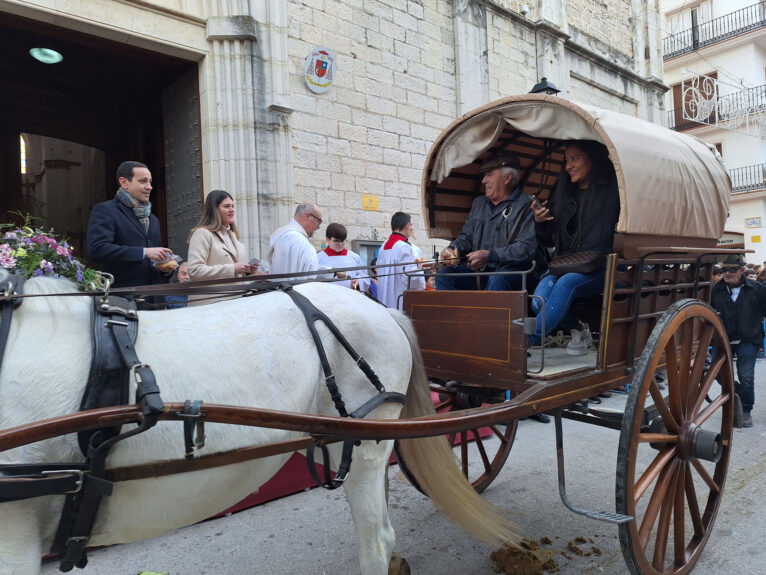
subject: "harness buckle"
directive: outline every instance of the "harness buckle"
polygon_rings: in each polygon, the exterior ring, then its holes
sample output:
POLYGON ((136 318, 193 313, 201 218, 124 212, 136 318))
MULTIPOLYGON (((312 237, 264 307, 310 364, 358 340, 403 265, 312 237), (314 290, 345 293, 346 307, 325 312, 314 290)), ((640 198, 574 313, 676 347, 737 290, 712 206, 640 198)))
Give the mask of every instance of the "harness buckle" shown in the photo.
POLYGON ((150 368, 149 364, 142 363, 138 363, 130 367, 130 377, 135 381, 137 385, 143 384, 143 380, 137 370, 143 368, 150 368))
POLYGON ((60 470, 46 470, 40 471, 40 475, 45 476, 68 475, 76 475, 77 479, 75 483, 75 488, 70 491, 63 492, 60 494, 75 494, 81 491, 83 486, 85 470, 71 469, 64 469, 60 470))

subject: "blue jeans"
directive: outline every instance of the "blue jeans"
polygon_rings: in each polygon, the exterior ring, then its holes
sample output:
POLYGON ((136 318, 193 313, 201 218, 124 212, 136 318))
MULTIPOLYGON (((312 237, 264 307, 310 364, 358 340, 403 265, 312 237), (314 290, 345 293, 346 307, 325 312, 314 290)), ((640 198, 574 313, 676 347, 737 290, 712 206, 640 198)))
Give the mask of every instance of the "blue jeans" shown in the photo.
MULTIPOLYGON (((586 297, 600 294, 603 288, 605 271, 601 270, 589 274, 569 273, 562 276, 547 275, 542 278, 535 291, 535 295, 543 298, 545 303, 545 335, 549 334, 558 328, 570 329, 578 327, 578 319, 568 312, 574 299, 578 297, 586 297)), ((541 302, 534 297, 531 304, 532 308, 537 317, 537 334, 529 336, 530 343, 536 345, 540 343, 542 332, 541 302)))
MULTIPOLYGON (((521 274, 513 275, 473 276, 450 277, 450 274, 459 273, 473 273, 476 271, 465 264, 461 264, 456 266, 441 268, 437 273, 435 280, 435 286, 437 290, 472 290, 481 289, 492 291, 520 290, 522 285, 521 274), (477 289, 477 278, 481 287, 477 289)), ((508 267, 497 271, 521 271, 527 268, 517 267, 508 267)))
POLYGON ((738 381, 734 391, 739 395, 742 405, 744 413, 750 413, 754 404, 754 371, 758 346, 750 343, 743 342, 731 345, 732 354, 736 354, 736 366, 738 381))

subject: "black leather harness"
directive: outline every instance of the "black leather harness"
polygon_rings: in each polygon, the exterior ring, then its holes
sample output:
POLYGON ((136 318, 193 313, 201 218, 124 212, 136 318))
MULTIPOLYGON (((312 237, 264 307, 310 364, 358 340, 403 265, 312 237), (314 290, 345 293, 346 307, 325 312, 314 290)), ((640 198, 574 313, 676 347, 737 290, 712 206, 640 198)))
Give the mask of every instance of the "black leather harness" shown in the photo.
MULTIPOLYGON (((325 382, 336 409, 341 417, 363 418, 378 406, 388 402, 405 403, 405 396, 397 392, 387 392, 378 377, 363 357, 361 357, 327 316, 313 305, 306 297, 296 291, 290 286, 284 286, 283 290, 303 313, 316 347, 325 377, 325 382), (349 414, 344 403, 315 324, 316 321, 322 321, 376 389, 380 392, 354 411, 349 414)), ((343 445, 341 461, 334 479, 331 474, 327 447, 321 440, 313 442, 309 447, 306 454, 309 472, 316 483, 330 490, 339 488, 346 479, 351 466, 353 446, 361 444, 358 439, 345 439, 343 445), (324 479, 320 481, 315 464, 314 451, 317 446, 323 451, 324 479)))
MULTIPOLYGON (((129 379, 136 382, 136 402, 140 404, 142 416, 140 424, 124 433, 118 426, 80 433, 77 440, 87 460, 82 463, 0 464, 0 502, 11 501, 49 495, 65 494, 66 500, 50 552, 61 555, 60 569, 66 573, 75 566, 82 568, 87 564, 86 549, 102 497, 112 493, 113 483, 106 478, 106 458, 110 448, 119 441, 146 431, 155 425, 164 407, 152 369, 138 358, 134 345, 138 328, 138 318, 135 301, 107 294, 94 298, 92 364, 81 406, 82 410, 128 403, 129 379)), ((267 283, 260 289, 251 289, 247 296, 277 289, 284 291, 303 313, 318 352, 328 390, 338 412, 342 417, 363 418, 381 404, 391 401, 403 404, 406 396, 396 392, 387 392, 372 368, 354 349, 329 318, 290 285, 267 283), (379 393, 349 414, 345 406, 315 324, 319 320, 325 324, 379 393)), ((342 485, 350 469, 353 448, 360 440, 350 439, 343 441, 342 457, 335 479, 330 475, 326 438, 314 441, 306 451, 310 474, 317 483, 332 490, 342 485), (322 449, 325 468, 323 481, 318 477, 314 460, 314 449, 317 445, 322 449)), ((22 276, 11 275, 0 293, 0 366, 6 346, 14 308, 21 303, 22 276)), ((185 407, 184 436, 187 459, 193 457, 193 450, 204 445, 204 424, 199 418, 201 401, 187 401, 185 407)))

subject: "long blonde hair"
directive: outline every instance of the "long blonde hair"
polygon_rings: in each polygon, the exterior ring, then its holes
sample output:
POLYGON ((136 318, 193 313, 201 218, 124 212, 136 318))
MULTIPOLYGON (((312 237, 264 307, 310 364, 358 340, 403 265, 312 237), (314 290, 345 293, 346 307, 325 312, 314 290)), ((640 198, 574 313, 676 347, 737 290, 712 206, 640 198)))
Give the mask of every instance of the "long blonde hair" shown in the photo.
MULTIPOLYGON (((226 227, 222 220, 219 208, 220 204, 227 198, 233 200, 232 196, 227 192, 223 190, 213 190, 207 196, 204 203, 201 217, 196 226, 192 229, 187 243, 196 230, 202 228, 206 229, 212 232, 217 232, 224 231, 226 227)), ((235 236, 239 241, 240 237, 235 223, 232 222, 229 227, 230 231, 234 233, 235 236)))

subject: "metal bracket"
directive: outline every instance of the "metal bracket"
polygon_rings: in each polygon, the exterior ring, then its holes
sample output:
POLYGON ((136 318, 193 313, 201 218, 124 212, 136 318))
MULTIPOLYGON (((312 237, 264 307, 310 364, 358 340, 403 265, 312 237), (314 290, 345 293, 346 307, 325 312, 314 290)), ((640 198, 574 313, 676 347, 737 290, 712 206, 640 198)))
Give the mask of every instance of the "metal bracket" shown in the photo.
POLYGON ((627 523, 633 520, 633 517, 612 512, 604 511, 593 511, 581 509, 574 506, 570 503, 566 493, 564 468, 563 441, 561 410, 557 409, 554 414, 555 421, 556 441, 557 460, 559 487, 559 491, 562 501, 567 508, 573 512, 587 517, 593 519, 610 523, 620 524, 627 523))

